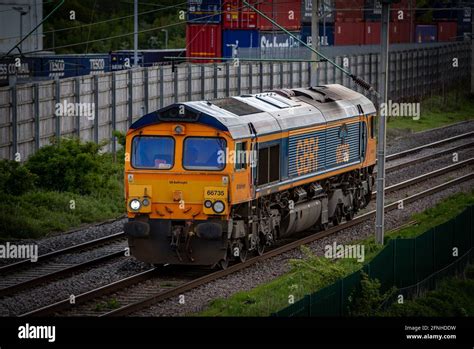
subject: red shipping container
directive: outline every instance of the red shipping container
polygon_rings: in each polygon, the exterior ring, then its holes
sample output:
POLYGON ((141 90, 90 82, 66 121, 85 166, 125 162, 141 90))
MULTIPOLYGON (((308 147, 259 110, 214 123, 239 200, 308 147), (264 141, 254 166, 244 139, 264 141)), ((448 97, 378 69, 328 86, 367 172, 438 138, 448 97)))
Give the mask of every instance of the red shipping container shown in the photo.
POLYGON ((450 41, 456 41, 457 33, 457 23, 455 22, 438 22, 438 40, 439 42, 450 41))
POLYGON ((365 22, 364 41, 366 45, 376 45, 380 44, 381 34, 381 23, 379 22, 365 22))
MULTIPOLYGON (((277 0, 269 0, 258 5, 258 9, 264 13, 264 14, 272 19, 287 30, 299 30, 301 27, 301 1, 277 0)), ((261 16, 257 16, 259 30, 278 30, 280 29, 272 24, 272 23, 261 16)))
POLYGON ((335 45, 364 45, 364 35, 365 23, 361 22, 335 22, 335 45))
MULTIPOLYGON (((246 6, 241 2, 240 3, 241 12, 240 16, 241 20, 240 27, 242 29, 256 29, 258 26, 258 19, 259 15, 257 13, 246 6)), ((256 6, 256 4, 258 0, 248 0, 247 2, 251 5, 256 6)))
MULTIPOLYGON (((186 43, 187 55, 191 57, 211 58, 212 57, 222 57, 222 29, 221 25, 195 24, 187 24, 186 29, 186 43)), ((196 60, 192 62, 202 63, 215 62, 215 60, 196 60)))
POLYGON ((240 0, 225 0, 222 5, 223 25, 224 29, 239 29, 240 27, 240 0))
POLYGON ((392 4, 390 7, 391 21, 398 22, 411 22, 415 15, 416 0, 402 0, 398 3, 392 4), (412 2, 410 6, 410 1, 412 2))
POLYGON ((389 35, 389 39, 390 43, 410 43, 412 37, 410 27, 415 27, 409 22, 391 22, 389 28, 390 33, 389 35))
POLYGON ((364 18, 364 0, 335 0, 335 9, 336 13, 335 18, 336 22, 362 22, 364 18))

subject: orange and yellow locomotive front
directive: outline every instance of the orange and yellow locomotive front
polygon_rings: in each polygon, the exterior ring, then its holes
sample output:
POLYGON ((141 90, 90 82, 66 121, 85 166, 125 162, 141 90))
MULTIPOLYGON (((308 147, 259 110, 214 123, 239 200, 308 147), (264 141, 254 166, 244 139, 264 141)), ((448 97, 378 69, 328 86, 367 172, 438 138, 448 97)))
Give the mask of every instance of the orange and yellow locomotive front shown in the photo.
POLYGON ((136 129, 132 129, 127 133, 125 164, 125 193, 129 222, 125 224, 125 231, 128 237, 131 253, 139 260, 154 264, 179 264, 214 265, 226 257, 227 249, 226 239, 231 203, 231 194, 239 201, 248 201, 250 193, 248 186, 246 191, 233 194, 231 184, 231 176, 234 184, 239 182, 248 183, 248 173, 244 171, 234 176, 233 167, 227 160, 228 148, 233 149, 234 145, 232 138, 225 132, 217 130, 209 126, 196 123, 161 122, 136 129))

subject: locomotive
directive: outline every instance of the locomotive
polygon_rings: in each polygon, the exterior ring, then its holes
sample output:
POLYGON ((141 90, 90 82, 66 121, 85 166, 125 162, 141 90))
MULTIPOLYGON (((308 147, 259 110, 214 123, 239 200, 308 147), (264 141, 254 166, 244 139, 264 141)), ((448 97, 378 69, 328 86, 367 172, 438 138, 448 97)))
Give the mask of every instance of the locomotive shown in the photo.
POLYGON ((277 240, 308 229, 326 230, 330 224, 339 225, 343 219, 351 220, 356 212, 368 204, 374 184, 374 174, 376 141, 374 135, 375 107, 367 97, 336 83, 313 87, 272 90, 268 92, 229 97, 212 100, 176 103, 145 115, 132 124, 126 135, 125 188, 128 221, 124 227, 132 255, 139 260, 156 265, 175 264, 187 264, 226 268, 230 261, 245 261, 249 253, 262 254, 266 248, 277 240))

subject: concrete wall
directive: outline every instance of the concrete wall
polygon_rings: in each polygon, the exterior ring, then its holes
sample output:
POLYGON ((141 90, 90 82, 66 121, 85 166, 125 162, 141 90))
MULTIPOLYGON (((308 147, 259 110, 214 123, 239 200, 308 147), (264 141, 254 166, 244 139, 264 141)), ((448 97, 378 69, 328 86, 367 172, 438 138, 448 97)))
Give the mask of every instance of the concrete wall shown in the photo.
MULTIPOLYGON (((210 99, 249 93, 256 93, 271 89, 308 86, 311 76, 308 62, 241 62, 236 65, 232 62, 211 64, 181 64, 173 71, 171 66, 141 68, 93 76, 87 76, 0 88, 0 158, 24 160, 40 147, 50 143, 51 137, 66 136, 77 136, 84 140, 99 142, 110 139, 107 150, 114 151, 117 146, 112 135, 113 130, 126 131, 130 124, 146 113, 178 101, 210 99), (55 115, 57 103, 94 103, 92 117, 79 113, 63 116, 55 115)), ((454 43, 434 48, 392 52, 390 56, 390 86, 389 97, 393 100, 414 100, 438 92, 454 85, 469 84, 471 64, 470 43, 454 43), (458 67, 453 67, 453 58, 458 58, 458 67)), ((377 80, 379 55, 374 53, 335 57, 335 61, 377 87, 377 80)), ((347 77, 326 62, 318 64, 317 77, 319 84, 336 83, 364 92, 347 77)))
MULTIPOLYGON (((24 36, 30 32, 35 26, 43 20, 43 1, 37 0, 7 0, 0 2, 0 53, 6 53, 20 41, 20 35, 24 36), (20 22, 20 15, 22 19, 20 22)), ((41 25, 38 30, 25 40, 21 45, 22 52, 38 51, 43 49, 43 34, 41 25)), ((15 49, 14 53, 17 54, 18 50, 15 49)))

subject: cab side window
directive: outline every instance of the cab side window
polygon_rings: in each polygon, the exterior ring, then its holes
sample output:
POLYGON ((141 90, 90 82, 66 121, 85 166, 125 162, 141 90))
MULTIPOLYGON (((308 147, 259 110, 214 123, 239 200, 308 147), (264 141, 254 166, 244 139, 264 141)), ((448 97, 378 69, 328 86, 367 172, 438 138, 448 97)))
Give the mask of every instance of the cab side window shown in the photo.
POLYGON ((247 142, 237 142, 235 148, 235 169, 238 170, 246 169, 248 160, 247 157, 247 142))

